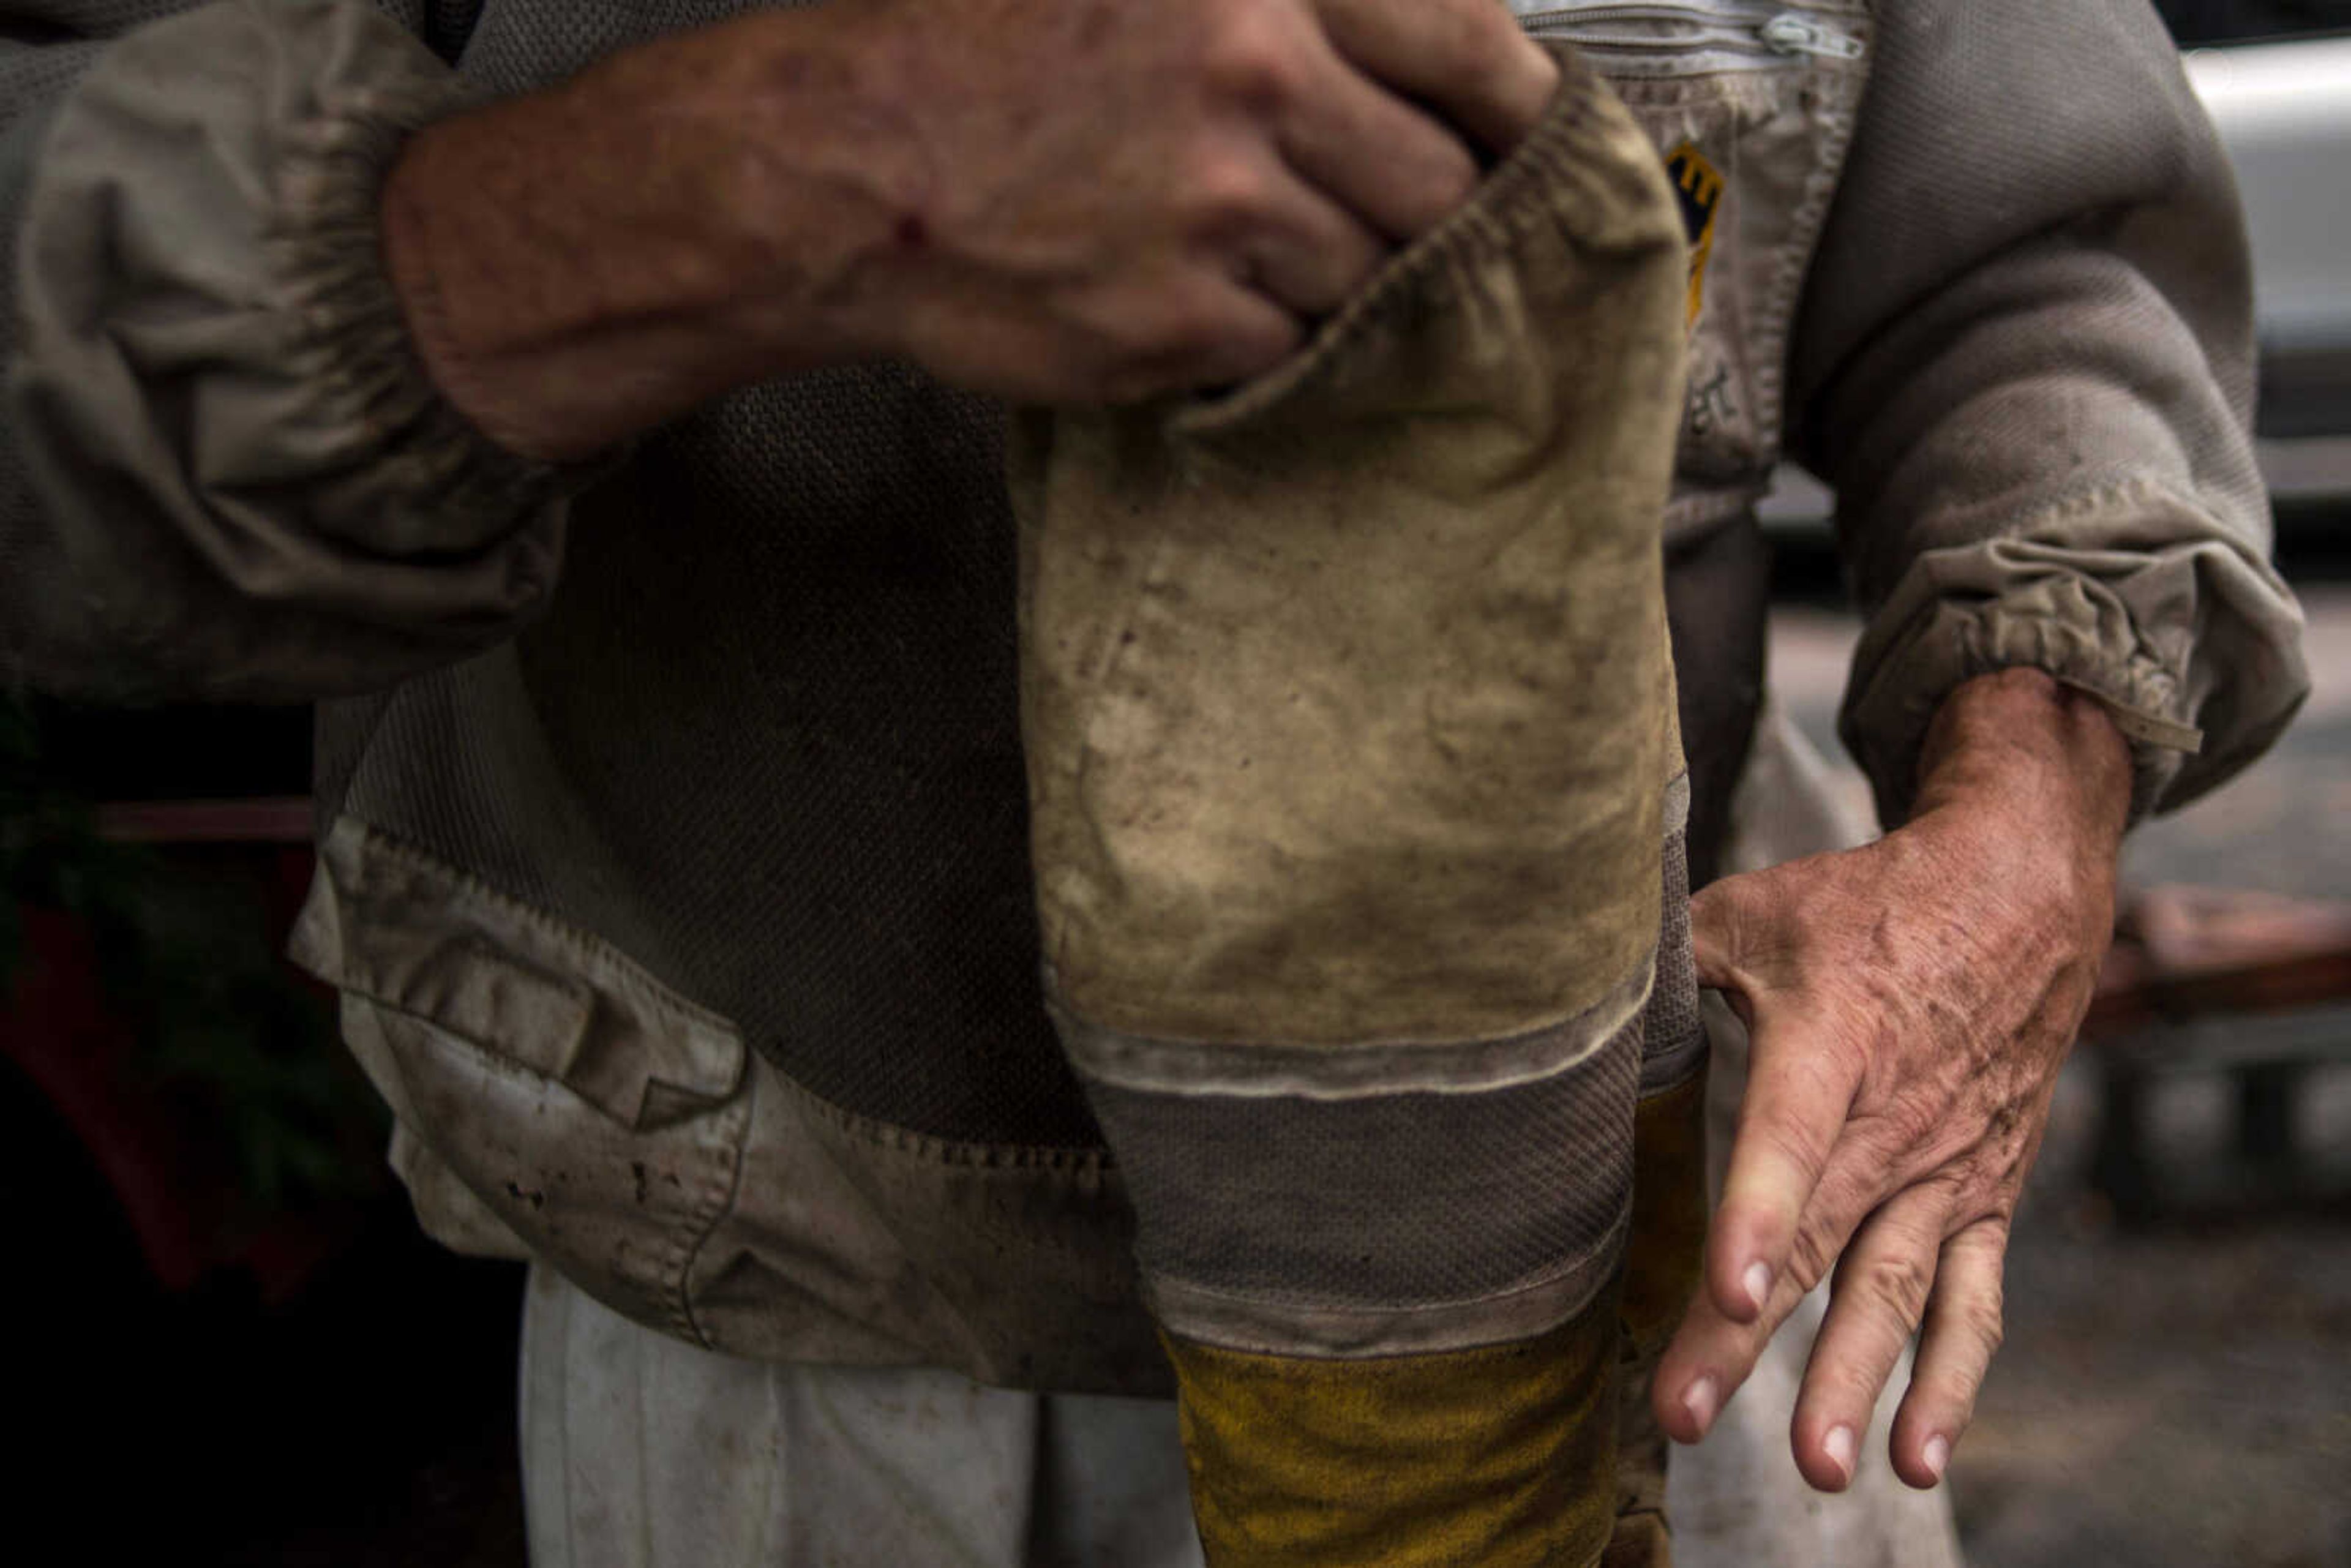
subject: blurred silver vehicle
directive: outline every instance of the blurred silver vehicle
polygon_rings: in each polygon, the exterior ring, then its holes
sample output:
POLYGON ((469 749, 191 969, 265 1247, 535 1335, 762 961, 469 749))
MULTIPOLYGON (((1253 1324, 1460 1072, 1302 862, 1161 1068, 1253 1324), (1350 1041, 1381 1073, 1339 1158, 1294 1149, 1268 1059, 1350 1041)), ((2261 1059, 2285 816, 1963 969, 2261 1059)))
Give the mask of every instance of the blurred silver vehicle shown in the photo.
POLYGON ((2215 121, 2237 171, 2252 238, 2262 360, 2261 434, 2270 437, 2351 436, 2351 33, 2190 49, 2186 57, 2187 72, 2215 121))

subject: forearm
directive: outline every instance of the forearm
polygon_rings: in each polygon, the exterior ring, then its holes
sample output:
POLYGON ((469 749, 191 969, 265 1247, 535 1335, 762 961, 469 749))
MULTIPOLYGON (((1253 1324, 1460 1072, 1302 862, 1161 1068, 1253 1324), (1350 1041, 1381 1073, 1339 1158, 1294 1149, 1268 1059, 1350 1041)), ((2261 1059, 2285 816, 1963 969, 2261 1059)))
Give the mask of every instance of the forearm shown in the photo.
POLYGON ((1938 709, 1921 750, 1913 821, 1942 810, 1994 810, 2028 818, 2060 835, 2053 841, 2105 865, 2108 881, 2130 810, 2133 776, 2130 745, 2102 702, 2035 669, 2017 667, 1975 677, 1955 689, 1938 709))
POLYGON ((513 451, 556 461, 583 457, 747 382, 856 356, 882 347, 859 285, 872 260, 915 233, 921 165, 902 139, 874 126, 866 81, 874 62, 852 36, 860 22, 823 9, 763 12, 735 23, 662 39, 611 57, 562 86, 444 120, 413 138, 387 181, 381 204, 386 262, 421 356, 437 385, 474 423, 513 451))

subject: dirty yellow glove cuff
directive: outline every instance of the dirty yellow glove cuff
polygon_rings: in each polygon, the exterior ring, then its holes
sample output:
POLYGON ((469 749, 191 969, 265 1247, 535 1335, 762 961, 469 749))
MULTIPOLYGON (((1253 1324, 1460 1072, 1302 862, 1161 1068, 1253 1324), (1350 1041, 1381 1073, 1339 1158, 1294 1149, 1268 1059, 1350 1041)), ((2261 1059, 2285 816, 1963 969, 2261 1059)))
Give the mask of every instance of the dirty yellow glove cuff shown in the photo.
POLYGON ((1610 1287, 1578 1318, 1534 1340, 1450 1354, 1337 1361, 1241 1354, 1169 1337, 1166 1345, 1178 1375, 1183 1430, 1197 1522, 1211 1568, 1412 1568, 1476 1563, 1491 1568, 1581 1568, 1598 1562, 1612 1532, 1617 1341, 1615 1289, 1610 1287))

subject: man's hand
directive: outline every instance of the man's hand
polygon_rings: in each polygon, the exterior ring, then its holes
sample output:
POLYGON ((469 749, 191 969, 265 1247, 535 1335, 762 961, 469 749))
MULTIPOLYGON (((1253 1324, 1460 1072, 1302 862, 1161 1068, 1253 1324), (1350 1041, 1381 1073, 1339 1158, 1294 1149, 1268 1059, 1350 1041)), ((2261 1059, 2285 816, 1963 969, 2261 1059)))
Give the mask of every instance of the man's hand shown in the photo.
POLYGON ((1876 1399, 1913 1333, 1922 1331, 1916 1368, 1889 1438, 1896 1471, 1913 1487, 1939 1481, 2001 1335, 2001 1266, 2014 1207, 2042 1134, 2058 1069, 2083 1017, 2111 933, 2116 854, 2131 793, 2127 746, 2098 705, 2033 671, 2011 670, 1973 680, 1945 702, 1926 744, 1915 815, 1876 844, 1729 879, 1701 893, 1692 907, 1700 982, 1722 989, 1751 1030, 1750 1076, 1700 1288, 1652 1388, 1657 1419, 1680 1442, 1699 1440, 1790 1311, 1835 1265, 1831 1303, 1803 1382, 1792 1432, 1798 1467, 1815 1488, 1836 1491, 1851 1481, 1876 1399))
POLYGON ((1505 152, 1541 114, 1557 69, 1497 0, 1195 0, 1141 5, 1113 0, 986 0, 901 31, 875 62, 879 91, 906 108, 924 241, 884 255, 869 272, 879 297, 909 312, 893 328, 912 356, 950 379, 1026 401, 1117 401, 1245 378, 1282 358, 1312 320, 1337 308, 1393 246, 1432 225, 1472 190, 1479 154, 1505 152))
POLYGON ((1238 381, 1273 365, 1358 285, 1391 246, 1425 230, 1469 193, 1482 157, 1504 152, 1541 116, 1558 72, 1498 0, 976 0, 957 5, 882 1, 771 10, 621 52, 560 87, 450 120, 414 137, 386 185, 385 255, 429 372, 460 408, 510 447, 549 458, 582 455, 736 385, 819 364, 893 355, 977 391, 1040 403, 1119 401, 1238 381))

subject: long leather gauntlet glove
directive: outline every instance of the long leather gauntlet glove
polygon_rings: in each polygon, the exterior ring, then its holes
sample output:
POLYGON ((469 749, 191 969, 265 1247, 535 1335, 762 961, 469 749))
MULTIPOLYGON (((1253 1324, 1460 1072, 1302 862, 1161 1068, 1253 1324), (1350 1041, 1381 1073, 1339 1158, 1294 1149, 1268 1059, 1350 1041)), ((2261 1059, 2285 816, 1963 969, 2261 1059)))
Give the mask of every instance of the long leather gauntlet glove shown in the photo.
POLYGON ((1562 87, 1546 119, 1464 208, 1401 255, 1286 368, 1212 404, 1023 419, 1012 471, 1023 533, 1024 715, 1049 998, 1134 1196, 1141 1260, 1177 1375, 1198 1523, 1215 1565, 1590 1564, 1607 1544, 1614 1508, 1619 1274, 1629 1204, 1635 1104, 1661 922, 1662 844, 1678 827, 1679 768, 1657 536, 1680 402, 1686 262, 1678 216, 1654 151, 1602 81, 1564 51, 1562 87))

